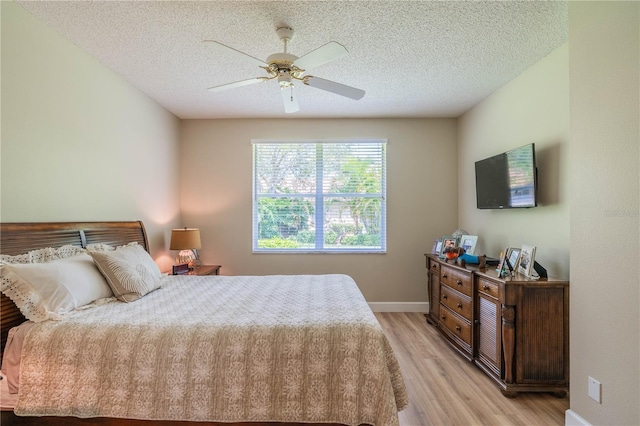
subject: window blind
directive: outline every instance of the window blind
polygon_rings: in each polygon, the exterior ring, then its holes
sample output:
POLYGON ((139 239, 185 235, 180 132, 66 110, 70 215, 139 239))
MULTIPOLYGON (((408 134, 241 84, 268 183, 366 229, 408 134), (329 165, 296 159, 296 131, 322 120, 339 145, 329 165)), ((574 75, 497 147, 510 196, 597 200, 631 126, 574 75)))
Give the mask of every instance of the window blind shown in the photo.
POLYGON ((312 141, 275 141, 253 140, 253 248, 254 252, 386 252, 386 140, 312 141))

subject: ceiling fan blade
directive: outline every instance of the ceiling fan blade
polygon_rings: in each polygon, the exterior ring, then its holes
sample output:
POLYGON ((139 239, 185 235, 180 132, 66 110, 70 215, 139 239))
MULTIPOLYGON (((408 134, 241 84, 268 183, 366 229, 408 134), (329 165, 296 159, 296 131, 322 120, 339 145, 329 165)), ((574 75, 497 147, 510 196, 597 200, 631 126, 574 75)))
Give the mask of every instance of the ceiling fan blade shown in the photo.
POLYGON ((294 86, 290 86, 288 87, 281 87, 280 89, 282 96, 283 101, 286 114, 287 113, 293 113, 299 111, 299 107, 297 97, 294 91, 294 86))
POLYGON ((361 99, 365 95, 365 91, 360 89, 338 83, 320 78, 316 77, 308 76, 303 80, 304 84, 327 91, 343 96, 356 100, 361 99))
POLYGON ((347 48, 336 42, 332 41, 310 52, 295 60, 292 65, 304 70, 309 70, 320 66, 339 58, 348 54, 347 48))
POLYGON ((269 80, 264 77, 258 77, 254 78, 225 84, 208 88, 207 90, 214 92, 220 91, 252 84, 269 80))
POLYGON ((213 40, 203 40, 203 42, 208 44, 220 52, 223 52, 234 55, 234 57, 254 64, 258 66, 267 66, 267 64, 263 61, 233 48, 213 40))

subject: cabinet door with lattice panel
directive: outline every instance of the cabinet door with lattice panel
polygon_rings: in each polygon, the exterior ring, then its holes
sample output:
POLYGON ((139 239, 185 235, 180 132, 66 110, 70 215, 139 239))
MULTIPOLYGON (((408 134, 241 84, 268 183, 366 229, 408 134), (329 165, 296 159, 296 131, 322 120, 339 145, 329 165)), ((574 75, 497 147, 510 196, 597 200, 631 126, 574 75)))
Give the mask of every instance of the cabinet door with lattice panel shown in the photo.
POLYGON ((478 313, 476 316, 475 326, 477 335, 477 359, 486 371, 498 378, 504 378, 502 373, 502 353, 501 330, 501 306, 498 296, 498 284, 483 278, 477 278, 477 299, 476 304, 478 313))

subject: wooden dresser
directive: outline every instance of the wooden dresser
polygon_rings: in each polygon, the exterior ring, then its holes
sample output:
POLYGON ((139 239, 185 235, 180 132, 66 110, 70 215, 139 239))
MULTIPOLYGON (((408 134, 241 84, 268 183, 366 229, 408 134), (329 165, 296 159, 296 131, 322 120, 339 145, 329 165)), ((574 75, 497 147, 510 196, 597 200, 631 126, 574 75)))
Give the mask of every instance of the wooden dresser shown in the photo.
POLYGON ((426 255, 426 265, 428 272, 429 313, 426 321, 436 326, 456 351, 479 367, 500 386, 505 396, 514 397, 519 392, 550 392, 559 397, 566 396, 569 386, 569 282, 550 278, 534 280, 518 274, 512 278, 501 278, 491 265, 485 271, 472 266, 463 267, 453 263, 448 263, 432 255, 426 255))

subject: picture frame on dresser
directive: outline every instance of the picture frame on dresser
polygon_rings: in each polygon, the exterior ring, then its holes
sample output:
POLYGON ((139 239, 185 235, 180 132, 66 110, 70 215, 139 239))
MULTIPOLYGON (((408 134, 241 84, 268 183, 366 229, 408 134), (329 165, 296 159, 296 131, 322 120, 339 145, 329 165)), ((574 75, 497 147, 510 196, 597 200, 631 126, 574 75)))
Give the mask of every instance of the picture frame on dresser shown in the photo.
POLYGON ((439 255, 442 250, 442 245, 443 243, 441 238, 434 240, 431 253, 435 255, 439 255))
POLYGON ((499 261, 496 267, 496 273, 497 271, 500 275, 501 274, 505 265, 505 260, 508 255, 508 248, 506 249, 500 253, 499 261))
POLYGON ((522 274, 528 277, 532 277, 533 266, 535 261, 535 257, 536 247, 531 245, 522 245, 517 271, 522 274))
POLYGON ((521 252, 521 248, 517 247, 509 247, 505 250, 505 254, 504 261, 502 267, 499 272, 502 277, 508 273, 511 276, 517 272, 521 252))
POLYGON ((466 254, 473 255, 474 255, 478 239, 478 236, 472 235, 462 235, 460 238, 459 246, 464 249, 466 254))
POLYGON ((442 244, 441 249, 439 253, 439 257, 444 257, 445 255, 445 249, 449 247, 453 248, 458 246, 458 238, 454 236, 443 236, 442 239, 442 244))

